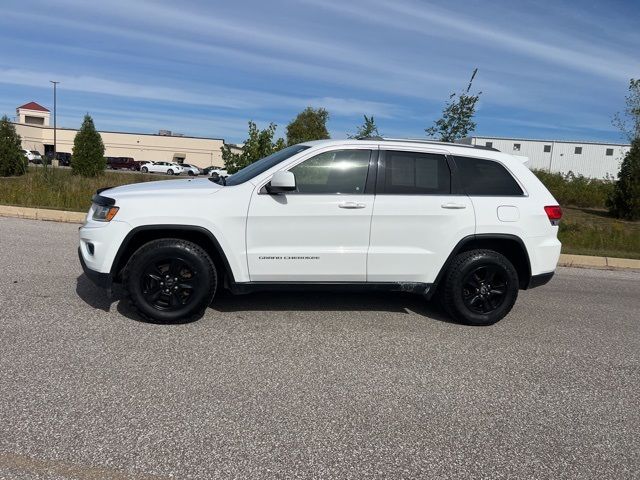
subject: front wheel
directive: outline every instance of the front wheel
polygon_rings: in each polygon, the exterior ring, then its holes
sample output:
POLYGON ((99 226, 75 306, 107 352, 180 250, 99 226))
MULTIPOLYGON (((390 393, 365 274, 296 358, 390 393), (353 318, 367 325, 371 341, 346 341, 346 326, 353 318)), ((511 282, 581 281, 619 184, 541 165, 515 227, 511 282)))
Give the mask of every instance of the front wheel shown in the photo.
POLYGON ((455 257, 448 270, 445 278, 443 303, 446 311, 455 319, 463 323, 479 326, 486 326, 496 323, 507 315, 514 305, 518 295, 519 283, 518 275, 513 265, 503 254, 490 250, 473 250, 459 254, 455 257))
POLYGON ((149 171, 147 167, 142 167, 140 171, 143 173, 148 173, 148 171, 149 171))
POLYGON ((168 175, 174 175, 174 171, 172 169, 168 169, 167 172, 168 175))
POLYGON ((195 320, 201 317, 215 294, 217 283, 217 273, 213 262, 205 250, 191 242, 179 239, 162 239, 149 242, 138 249, 128 261, 123 273, 123 285, 128 295, 131 304, 144 318, 161 323, 182 323, 195 320))

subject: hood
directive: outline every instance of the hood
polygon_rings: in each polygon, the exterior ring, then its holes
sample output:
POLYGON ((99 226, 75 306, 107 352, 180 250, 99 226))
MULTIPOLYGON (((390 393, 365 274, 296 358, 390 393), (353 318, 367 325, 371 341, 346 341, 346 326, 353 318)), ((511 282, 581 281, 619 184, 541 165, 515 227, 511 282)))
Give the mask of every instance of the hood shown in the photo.
POLYGON ((135 183, 107 189, 101 192, 101 195, 114 198, 125 198, 135 196, 147 196, 160 195, 164 197, 169 196, 200 195, 204 195, 214 193, 220 190, 222 186, 206 179, 191 179, 169 180, 135 183))

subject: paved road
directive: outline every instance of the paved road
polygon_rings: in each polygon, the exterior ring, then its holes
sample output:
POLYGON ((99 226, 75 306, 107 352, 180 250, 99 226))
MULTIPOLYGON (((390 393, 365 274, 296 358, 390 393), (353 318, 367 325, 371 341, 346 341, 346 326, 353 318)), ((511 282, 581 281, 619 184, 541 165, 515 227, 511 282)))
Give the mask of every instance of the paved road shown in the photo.
POLYGON ((120 300, 109 301, 81 275, 75 252, 77 225, 0 218, 0 478, 54 479, 197 478, 492 478, 607 479, 640 478, 640 273, 561 269, 549 286, 523 293, 512 314, 492 328, 472 328, 449 323, 436 308, 411 295, 327 294, 258 294, 240 297, 222 296, 201 321, 181 326, 160 326, 139 322, 120 300))

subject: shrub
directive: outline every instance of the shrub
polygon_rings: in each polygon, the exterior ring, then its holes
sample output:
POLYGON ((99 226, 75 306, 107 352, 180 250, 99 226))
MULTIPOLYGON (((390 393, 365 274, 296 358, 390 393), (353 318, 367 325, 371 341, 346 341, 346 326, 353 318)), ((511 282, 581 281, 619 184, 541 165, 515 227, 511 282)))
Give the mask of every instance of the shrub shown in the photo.
POLYGON ((555 173, 551 173, 540 170, 534 170, 535 175, 538 177, 561 205, 582 207, 599 208, 605 208, 607 199, 613 190, 613 182, 610 180, 590 179, 581 175, 576 175, 569 171, 567 174, 555 173))
POLYGON ((22 152, 21 139, 17 133, 13 125, 5 114, 0 121, 0 176, 8 176, 21 175, 26 172, 26 165, 27 161, 22 152))
POLYGON ((103 174, 106 167, 106 160, 104 157, 104 145, 100 135, 96 130, 92 118, 87 114, 84 118, 82 125, 75 137, 73 151, 73 159, 71 166, 74 174, 78 174, 88 177, 94 177, 103 174))
POLYGON ((640 139, 633 140, 633 142, 630 150, 623 160, 617 181, 607 200, 607 205, 611 214, 615 217, 630 220, 636 220, 640 219, 640 139))

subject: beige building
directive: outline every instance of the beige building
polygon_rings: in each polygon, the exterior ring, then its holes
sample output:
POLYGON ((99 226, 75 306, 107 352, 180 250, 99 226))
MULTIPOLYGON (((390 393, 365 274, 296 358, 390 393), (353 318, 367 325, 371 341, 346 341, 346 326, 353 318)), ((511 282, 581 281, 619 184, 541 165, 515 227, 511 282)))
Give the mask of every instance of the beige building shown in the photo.
MULTIPOLYGON (((224 144, 224 139, 175 135, 163 130, 156 134, 147 134, 104 131, 100 132, 105 148, 105 157, 130 157, 137 161, 169 161, 192 164, 199 167, 216 166, 223 166, 221 148, 224 144)), ((43 154, 52 153, 54 132, 50 124, 50 111, 33 101, 17 108, 15 127, 22 140, 22 148, 29 150, 35 150, 43 154)), ((57 151, 72 153, 74 140, 77 130, 66 128, 57 128, 56 141, 57 151)))

